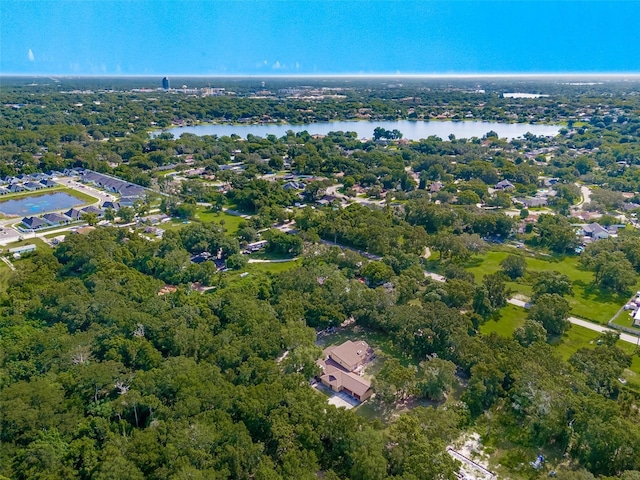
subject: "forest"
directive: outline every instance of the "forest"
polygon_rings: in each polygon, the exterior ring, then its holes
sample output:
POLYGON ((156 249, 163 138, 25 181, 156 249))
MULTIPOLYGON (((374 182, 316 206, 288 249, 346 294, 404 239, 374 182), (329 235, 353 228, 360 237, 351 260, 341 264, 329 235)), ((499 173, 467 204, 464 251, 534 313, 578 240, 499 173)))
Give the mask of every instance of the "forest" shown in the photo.
POLYGON ((228 79, 219 84, 235 95, 206 98, 144 90, 150 79, 65 79, 52 85, 19 78, 0 87, 0 177, 85 167, 149 187, 145 201, 109 213, 108 223, 85 234, 69 233, 60 245, 38 249, 0 271, 0 479, 237 479, 455 480, 460 466, 446 450, 470 434, 478 434, 500 477, 577 479, 640 480, 640 425, 637 348, 610 332, 582 339, 569 315, 605 323, 636 291, 640 269, 640 233, 629 224, 609 237, 582 247, 575 231, 585 213, 596 213, 602 226, 619 226, 621 215, 640 211, 639 105, 636 84, 581 85, 489 82, 481 93, 469 82, 409 82, 401 86, 320 82, 312 87, 334 89, 344 98, 308 101, 283 94, 292 84, 274 80, 268 98, 254 98, 260 82, 228 79), (198 136, 151 132, 171 125, 207 122, 305 122, 360 118, 364 111, 370 120, 446 118, 528 122, 562 123, 560 134, 552 138, 529 135, 508 141, 488 132, 483 138, 402 140, 401 132, 377 130, 377 138, 361 140, 352 132, 333 132, 324 137, 290 131, 283 137, 198 136), (328 331, 338 331, 334 338, 367 339, 380 359, 372 381, 374 397, 353 411, 335 407, 311 385, 328 331), (159 237, 149 238, 142 217, 155 210, 172 217, 159 237), (552 187, 555 193, 543 208, 516 203, 552 187), (515 309, 509 300, 524 293, 528 301, 508 330, 501 329, 515 309), (506 88, 550 93, 539 99, 504 98, 506 88), (265 251, 245 256, 249 243, 265 239, 265 251), (529 465, 541 453, 548 459, 541 471, 529 465), (219 261, 194 262, 195 257, 206 253, 219 261), (580 187, 592 188, 587 202, 580 187), (509 190, 494 188, 506 180, 509 190))
MULTIPOLYGON (((620 389, 616 379, 631 359, 608 339, 593 350, 580 350, 565 364, 537 332, 535 319, 512 339, 477 334, 480 313, 460 313, 460 306, 478 301, 464 296, 473 280, 460 278, 443 285, 432 284, 406 253, 394 252, 382 262, 364 263, 359 255, 320 245, 308 253, 300 266, 278 275, 259 275, 248 281, 221 281, 213 293, 201 294, 190 289, 187 280, 173 293, 158 295, 168 272, 160 265, 199 242, 215 242, 219 232, 202 227, 156 243, 117 229, 100 228, 87 236, 75 234, 55 250, 38 252, 21 262, 2 296, 0 419, 0 473, 8 478, 316 478, 385 479, 454 478, 455 464, 443 448, 471 426, 481 427, 491 415, 489 435, 506 436, 515 449, 535 446, 567 453, 573 468, 583 467, 597 475, 614 475, 640 468, 640 432, 634 396, 620 389), (315 343, 315 329, 338 324, 351 316, 360 327, 387 335, 401 356, 387 361, 374 384, 381 402, 393 402, 409 393, 435 399, 447 397, 454 382, 467 385, 460 399, 413 409, 387 423, 367 420, 352 412, 329 406, 323 397, 308 386, 320 352, 315 343), (396 286, 393 291, 374 286, 386 280, 373 265, 381 263, 396 286), (356 280, 362 275, 372 279, 368 286, 356 280), (439 360, 425 367, 433 353, 439 360), (290 353, 278 363, 283 351, 290 353)), ((558 471, 558 478, 590 478, 585 470, 577 477, 558 471)), ((496 291, 488 278, 479 291, 496 291)))

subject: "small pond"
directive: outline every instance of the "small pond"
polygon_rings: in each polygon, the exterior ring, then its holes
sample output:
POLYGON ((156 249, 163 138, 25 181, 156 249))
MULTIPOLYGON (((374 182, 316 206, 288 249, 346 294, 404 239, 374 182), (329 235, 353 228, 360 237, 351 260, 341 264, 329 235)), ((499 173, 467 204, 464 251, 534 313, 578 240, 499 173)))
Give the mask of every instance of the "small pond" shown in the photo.
POLYGON ((16 198, 4 200, 0 196, 0 213, 12 216, 30 216, 37 215, 48 212, 66 209, 76 206, 86 204, 83 201, 67 193, 60 192, 37 195, 20 196, 16 198))

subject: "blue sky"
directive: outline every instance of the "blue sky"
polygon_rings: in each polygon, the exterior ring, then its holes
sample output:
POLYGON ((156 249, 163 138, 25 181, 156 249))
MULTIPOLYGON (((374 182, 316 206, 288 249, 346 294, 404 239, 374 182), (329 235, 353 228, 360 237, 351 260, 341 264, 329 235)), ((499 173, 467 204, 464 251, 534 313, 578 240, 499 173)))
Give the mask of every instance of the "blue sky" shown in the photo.
POLYGON ((0 74, 156 75, 435 74, 508 73, 616 73, 640 73, 640 27, 640 1, 498 1, 486 0, 467 1, 283 0, 178 0, 130 1, 2 0, 0 4, 0 74))

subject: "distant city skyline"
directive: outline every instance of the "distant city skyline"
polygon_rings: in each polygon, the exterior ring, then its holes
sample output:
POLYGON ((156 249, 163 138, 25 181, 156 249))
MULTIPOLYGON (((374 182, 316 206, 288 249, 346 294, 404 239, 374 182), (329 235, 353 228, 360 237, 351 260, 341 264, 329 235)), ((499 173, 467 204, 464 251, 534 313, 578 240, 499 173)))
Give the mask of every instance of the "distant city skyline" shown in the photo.
POLYGON ((551 0, 543 1, 398 1, 276 0, 248 1, 244 0, 102 1, 26 1, 4 0, 0 9, 0 74, 44 75, 213 76, 303 76, 320 75, 343 76, 363 75, 386 76, 485 76, 498 75, 640 73, 640 58, 636 50, 640 35, 636 24, 640 14, 640 2, 551 0))

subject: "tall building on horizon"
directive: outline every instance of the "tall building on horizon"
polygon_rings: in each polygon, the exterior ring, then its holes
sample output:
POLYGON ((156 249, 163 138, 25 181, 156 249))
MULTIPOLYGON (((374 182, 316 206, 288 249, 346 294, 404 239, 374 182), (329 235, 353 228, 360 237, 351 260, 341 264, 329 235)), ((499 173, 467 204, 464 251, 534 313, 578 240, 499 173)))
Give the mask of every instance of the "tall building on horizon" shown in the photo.
POLYGON ((169 79, 168 77, 164 77, 162 80, 162 88, 166 90, 168 90, 170 87, 169 79))

